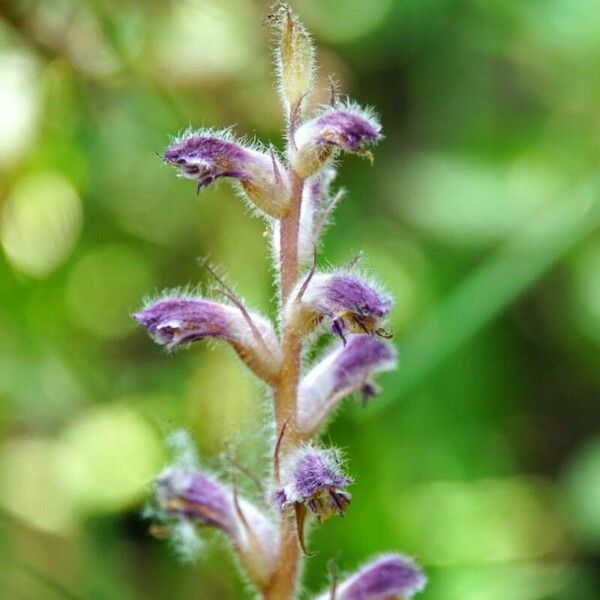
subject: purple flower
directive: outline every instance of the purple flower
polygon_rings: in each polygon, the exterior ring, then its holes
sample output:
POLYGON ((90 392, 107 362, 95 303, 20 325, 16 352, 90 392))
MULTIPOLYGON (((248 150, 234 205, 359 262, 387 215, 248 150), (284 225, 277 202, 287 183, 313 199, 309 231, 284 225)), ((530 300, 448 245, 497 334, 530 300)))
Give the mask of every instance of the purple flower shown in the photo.
POLYGON ((347 345, 338 348, 326 356, 304 376, 299 385, 297 425, 302 434, 307 437, 313 434, 340 400, 352 392, 361 391, 365 400, 378 393, 378 389, 372 381, 373 375, 378 372, 393 369, 396 365, 396 354, 394 348, 383 341, 367 335, 358 335, 350 338, 347 345))
POLYGON ((288 458, 284 466, 282 480, 284 486, 274 491, 273 499, 281 510, 291 506, 302 505, 316 515, 321 522, 326 520, 335 514, 344 514, 346 506, 351 503, 351 496, 344 488, 352 481, 341 472, 335 451, 304 447, 288 458))
POLYGON ((195 180, 199 191, 222 177, 232 178, 238 181, 242 189, 253 204, 271 216, 280 217, 286 212, 289 202, 290 190, 286 172, 274 154, 260 151, 236 141, 227 131, 223 132, 208 132, 186 133, 165 151, 164 160, 178 169, 181 176, 195 180))
POLYGON ((334 168, 327 168, 307 180, 303 192, 303 202, 315 208, 321 207, 329 201, 329 189, 338 174, 334 168))
POLYGON ((381 140, 381 126, 376 117, 369 111, 349 103, 344 105, 337 105, 327 108, 316 117, 306 122, 296 131, 295 138, 296 151, 293 155, 292 164, 295 171, 303 177, 311 176, 332 158, 337 150, 371 156, 365 148, 381 140))
POLYGON ((382 320, 388 315, 393 305, 393 301, 389 295, 376 289, 373 285, 358 277, 344 272, 335 272, 331 273, 317 273, 312 277, 302 293, 303 282, 298 284, 296 293, 291 296, 292 300, 288 308, 288 324, 300 333, 306 333, 311 330, 325 317, 330 321, 333 333, 345 340, 344 333, 377 333, 386 338, 389 334, 379 326, 382 320))
MULTIPOLYGON (((337 586, 335 592, 335 600, 408 600, 425 588, 426 578, 423 572, 411 559, 399 554, 390 554, 382 556, 368 564, 356 573, 337 586)), ((331 592, 326 592, 315 600, 330 600, 331 592)))
POLYGON ((270 520, 252 504, 215 480, 192 468, 172 466, 159 475, 155 482, 155 489, 157 509, 152 516, 163 521, 168 531, 176 532, 184 526, 186 535, 190 536, 190 525, 214 526, 224 532, 230 539, 245 565, 258 580, 266 581, 272 572, 275 564, 278 544, 276 530, 270 520))
POLYGON ((184 344, 211 337, 220 338, 228 341, 246 364, 261 378, 271 382, 278 374, 280 354, 279 346, 273 326, 268 320, 254 312, 247 311, 243 307, 233 306, 198 297, 177 296, 173 295, 148 304, 144 309, 132 316, 146 328, 152 338, 159 344, 165 346, 168 350, 172 350, 184 344))
POLYGON ((169 514, 200 522, 204 524, 214 526, 233 538, 237 535, 237 524, 230 495, 223 486, 201 473, 194 470, 174 467, 167 469, 156 480, 156 495, 160 509, 169 514))

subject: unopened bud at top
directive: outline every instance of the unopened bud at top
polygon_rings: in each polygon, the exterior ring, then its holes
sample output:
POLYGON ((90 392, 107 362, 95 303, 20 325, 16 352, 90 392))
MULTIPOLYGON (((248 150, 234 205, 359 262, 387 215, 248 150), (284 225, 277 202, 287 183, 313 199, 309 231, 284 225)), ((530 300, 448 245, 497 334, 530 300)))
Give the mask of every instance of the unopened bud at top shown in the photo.
POLYGON ((178 168, 180 176, 195 180, 199 190, 222 178, 231 178, 237 181, 241 189, 252 205, 267 214, 278 218, 286 213, 290 198, 290 188, 286 171, 273 152, 267 152, 242 143, 234 138, 228 131, 202 131, 186 133, 165 150, 164 161, 178 168))
POLYGON ((267 20, 276 30, 279 37, 276 52, 276 61, 282 99, 287 110, 291 112, 297 111, 313 87, 315 67, 315 55, 314 46, 309 34, 297 15, 293 13, 289 5, 280 2, 273 7, 272 13, 267 20))
POLYGON ((330 600, 333 596, 337 600, 409 600, 426 586, 426 578, 422 570, 414 561, 400 554, 390 554, 382 556, 363 567, 357 572, 335 587, 335 597, 329 590, 314 600, 330 600))
POLYGON ((295 132, 295 149, 292 154, 292 167, 302 177, 309 177, 318 171, 333 158, 338 151, 358 154, 373 159, 367 148, 381 140, 381 126, 378 120, 372 112, 361 108, 351 103, 347 103, 328 107, 314 118, 302 124, 295 132))

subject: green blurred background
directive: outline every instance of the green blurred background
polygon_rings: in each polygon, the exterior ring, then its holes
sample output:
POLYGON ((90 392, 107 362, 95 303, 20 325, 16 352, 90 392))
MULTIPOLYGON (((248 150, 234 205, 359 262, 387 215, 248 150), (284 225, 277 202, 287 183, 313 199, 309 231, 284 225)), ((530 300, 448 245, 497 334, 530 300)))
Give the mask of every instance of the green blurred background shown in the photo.
MULTIPOLYGON (((391 322, 401 355, 400 371, 381 377, 386 392, 364 410, 349 400, 325 436, 345 449, 356 481, 348 518, 329 521, 310 538, 317 555, 306 563, 306 586, 313 592, 325 585, 328 559, 336 555, 339 570, 349 570, 379 550, 402 550, 418 558, 431 576, 422 600, 578 600, 600 598, 600 236, 600 2, 593 0, 298 0, 294 3, 318 41, 322 100, 327 75, 335 71, 346 93, 379 109, 386 134, 373 167, 353 156, 344 161, 339 180, 349 191, 326 238, 322 264, 344 262, 363 248, 368 266, 394 292, 398 303, 391 322)), ((221 539, 212 534, 197 565, 181 563, 166 542, 152 538, 139 514, 147 482, 164 463, 163 436, 176 427, 189 427, 209 466, 224 470, 222 452, 229 446, 257 473, 265 456, 265 394, 226 349, 203 346, 168 357, 129 318, 144 296, 166 287, 206 280, 195 259, 209 254, 252 305, 274 314, 274 298, 264 223, 250 217, 226 184, 196 197, 192 183, 177 179, 156 155, 183 127, 236 125, 236 130, 281 144, 282 124, 271 71, 270 32, 260 25, 269 3, 239 0, 0 0, 0 598, 14 599, 249 598, 221 539)))

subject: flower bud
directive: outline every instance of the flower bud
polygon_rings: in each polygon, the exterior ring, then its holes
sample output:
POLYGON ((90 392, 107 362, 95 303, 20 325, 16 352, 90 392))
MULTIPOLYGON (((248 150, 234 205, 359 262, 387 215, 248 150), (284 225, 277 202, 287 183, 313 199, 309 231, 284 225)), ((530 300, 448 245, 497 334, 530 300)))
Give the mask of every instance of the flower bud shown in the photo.
POLYGON ((302 177, 308 177, 314 174, 319 170, 339 151, 358 154, 373 158, 366 148, 381 139, 381 125, 371 112, 351 104, 327 107, 321 114, 303 124, 296 130, 294 139, 296 149, 292 154, 292 166, 296 173, 302 177))
MULTIPOLYGON (((391 554, 382 556, 368 564, 355 574, 336 586, 335 591, 335 600, 409 600, 417 593, 423 590, 426 584, 426 578, 422 570, 411 559, 399 554, 391 554)), ((333 597, 329 591, 321 595, 314 600, 329 600, 333 597)))
POLYGON ((297 505, 302 505, 315 514, 321 523, 337 513, 343 515, 347 506, 351 501, 351 496, 345 489, 352 481, 342 473, 335 451, 318 449, 308 446, 303 447, 286 459, 282 469, 282 480, 283 486, 275 491, 274 500, 281 510, 297 505))
POLYGON ((300 335, 310 333, 324 318, 329 321, 333 333, 345 340, 345 333, 376 333, 385 337, 389 335, 381 326, 382 321, 389 313, 394 303, 389 295, 376 289, 372 284, 357 276, 344 272, 334 272, 332 273, 316 273, 307 284, 301 282, 297 285, 295 293, 291 293, 286 312, 286 324, 300 335))
POLYGON ((303 100, 311 91, 314 83, 315 61, 315 55, 314 46, 309 34, 298 17, 286 3, 277 3, 268 19, 269 23, 277 30, 279 37, 276 52, 276 63, 282 99, 287 110, 292 112, 299 108, 303 100))
POLYGON ((225 177, 235 179, 253 206, 278 219, 286 213, 290 199, 290 188, 286 171, 274 154, 258 150, 236 141, 229 132, 200 131, 187 133, 177 140, 165 151, 164 160, 178 169, 180 176, 195 180, 199 190, 209 185, 219 178, 225 177))
POLYGON ((145 327, 154 341, 170 350, 195 341, 211 337, 224 339, 232 346, 246 365, 265 381, 273 381, 278 375, 281 355, 277 338, 273 327, 269 320, 254 312, 247 311, 242 307, 235 307, 199 297, 191 297, 172 295, 148 304, 144 309, 132 316, 145 327))
POLYGON ((176 466, 172 466, 164 470, 155 480, 156 509, 151 516, 162 521, 168 533, 172 531, 176 534, 183 530, 189 538, 198 526, 204 525, 218 528, 228 536, 245 566, 249 571, 254 581, 260 584, 266 582, 272 573, 276 561, 277 551, 277 533, 271 521, 257 508, 217 481, 194 469, 176 466))
POLYGON ((375 373, 396 368, 396 352, 389 344, 368 335, 358 335, 351 338, 346 345, 339 348, 330 353, 313 367, 302 379, 299 386, 297 424, 299 430, 306 437, 312 436, 341 399, 356 391, 360 391, 365 401, 378 393, 378 389, 371 380, 375 373))

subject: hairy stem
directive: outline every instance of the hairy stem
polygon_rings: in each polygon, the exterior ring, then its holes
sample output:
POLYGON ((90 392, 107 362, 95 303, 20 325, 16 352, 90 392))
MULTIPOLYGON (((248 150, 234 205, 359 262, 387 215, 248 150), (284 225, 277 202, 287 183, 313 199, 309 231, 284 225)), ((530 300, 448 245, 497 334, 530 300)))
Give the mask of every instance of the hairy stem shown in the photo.
POLYGON ((298 237, 301 205, 304 180, 293 171, 291 173, 291 180, 292 186, 290 207, 286 216, 282 218, 280 230, 280 266, 281 288, 281 303, 284 304, 298 278, 298 237))
POLYGON ((282 515, 280 526, 280 542, 278 558, 274 574, 267 586, 263 591, 263 597, 267 600, 293 600, 295 597, 295 593, 298 577, 300 557, 300 552, 298 538, 292 521, 286 517, 282 515))
MULTIPOLYGON (((300 442, 296 425, 296 397, 300 370, 301 348, 301 339, 292 331, 284 325, 284 329, 282 333, 282 366, 279 378, 275 386, 274 393, 276 426, 277 434, 286 426, 286 431, 280 446, 280 455, 286 455, 300 442)), ((284 323, 283 314, 284 306, 298 278, 298 239, 300 215, 304 180, 292 171, 292 195, 289 213, 282 219, 280 231, 280 267, 281 287, 280 322, 284 323)))
MULTIPOLYGON (((300 442, 296 424, 296 406, 301 357, 301 339, 284 325, 282 336, 282 366, 279 378, 274 387, 274 394, 276 429, 278 435, 285 428, 275 459, 276 464, 284 456, 292 451, 300 442)), ((289 212, 282 220, 280 230, 280 261, 281 295, 280 311, 283 313, 284 306, 298 278, 298 233, 304 180, 292 171, 292 198, 289 212)), ((298 577, 300 557, 300 549, 294 523, 285 515, 281 515, 280 530, 279 553, 274 574, 266 589, 262 590, 267 600, 290 600, 294 598, 298 577)), ((278 477, 278 469, 274 468, 274 474, 278 477)))

